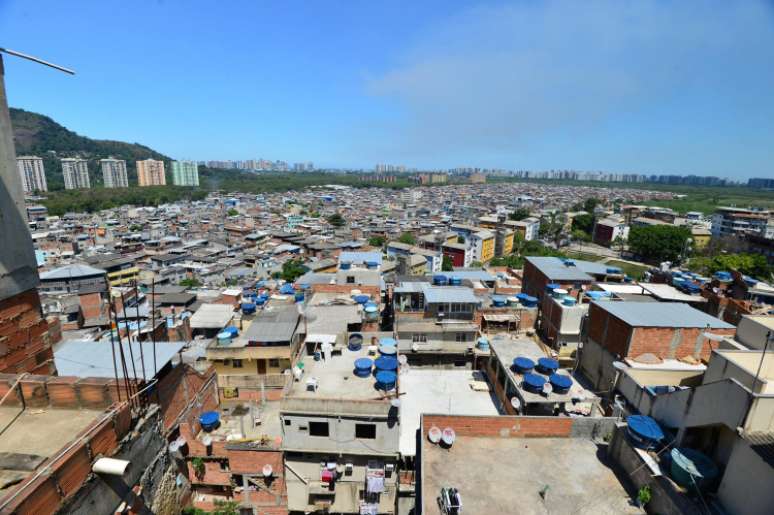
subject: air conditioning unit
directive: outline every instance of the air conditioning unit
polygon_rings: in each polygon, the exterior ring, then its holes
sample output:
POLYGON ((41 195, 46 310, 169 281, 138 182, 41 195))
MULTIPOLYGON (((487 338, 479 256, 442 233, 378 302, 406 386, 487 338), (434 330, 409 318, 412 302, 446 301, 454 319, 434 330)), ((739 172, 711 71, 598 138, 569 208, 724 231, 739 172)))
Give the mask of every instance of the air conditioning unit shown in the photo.
POLYGON ((352 475, 353 473, 354 468, 354 464, 351 462, 347 462, 345 465, 345 474, 348 475, 352 475))

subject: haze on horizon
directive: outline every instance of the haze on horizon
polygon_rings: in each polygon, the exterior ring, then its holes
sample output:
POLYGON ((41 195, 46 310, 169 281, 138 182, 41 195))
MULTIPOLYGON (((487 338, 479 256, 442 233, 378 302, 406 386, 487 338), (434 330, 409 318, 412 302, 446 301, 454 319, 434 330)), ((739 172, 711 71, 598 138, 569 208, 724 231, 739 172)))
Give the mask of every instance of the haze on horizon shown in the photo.
POLYGON ((439 1, 417 2, 216 2, 171 0, 143 3, 97 0, 78 2, 7 0, 0 2, 0 44, 77 69, 73 78, 12 57, 5 58, 9 104, 49 116, 78 133, 95 138, 140 142, 176 158, 213 159, 265 158, 315 162, 318 166, 372 168, 377 161, 426 169, 462 166, 541 170, 550 169, 602 170, 637 173, 714 175, 738 180, 774 175, 774 3, 766 0, 735 1, 621 2, 612 0, 487 3, 439 1))

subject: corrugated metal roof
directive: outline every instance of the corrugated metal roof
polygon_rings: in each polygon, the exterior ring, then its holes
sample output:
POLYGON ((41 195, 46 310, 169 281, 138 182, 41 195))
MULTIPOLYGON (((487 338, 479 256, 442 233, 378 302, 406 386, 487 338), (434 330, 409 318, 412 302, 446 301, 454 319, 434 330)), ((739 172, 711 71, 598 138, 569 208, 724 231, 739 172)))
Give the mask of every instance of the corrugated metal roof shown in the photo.
POLYGON ((105 270, 81 264, 73 264, 60 267, 40 275, 40 280, 56 280, 67 279, 97 275, 105 275, 105 270))
POLYGON ((220 329, 226 326, 233 317, 234 313, 234 307, 228 304, 202 304, 200 308, 191 316, 190 327, 194 329, 200 328, 207 329, 220 329))
POLYGON ((381 264, 382 262, 382 256, 381 252, 341 252, 339 256, 339 262, 359 263, 374 262, 381 264))
POLYGON ((626 301, 619 302, 611 301, 593 302, 599 307, 630 325, 636 327, 664 327, 687 328, 703 328, 708 327, 718 329, 733 329, 734 326, 683 303, 640 302, 626 301))
POLYGON ((550 280, 555 281, 592 281, 594 278, 578 266, 579 261, 573 260, 576 266, 568 266, 560 259, 556 257, 547 257, 541 256, 539 257, 531 256, 524 259, 532 264, 550 280))
MULTIPOLYGON (((65 340, 57 348, 54 353, 54 358, 57 371, 60 376, 93 377, 115 378, 115 372, 113 362, 113 348, 110 341, 102 341, 65 340)), ((131 342, 131 354, 129 345, 124 338, 122 344, 127 365, 127 374, 129 378, 135 378, 133 370, 136 371, 137 378, 142 379, 143 375, 142 364, 144 360, 145 370, 144 378, 149 379, 154 376, 154 345, 152 341, 136 342, 131 342), (131 361, 132 355, 134 359, 134 368, 131 361)), ((184 346, 184 342, 155 342, 157 371, 165 366, 184 346)), ((124 378, 122 368, 119 364, 117 368, 118 378, 124 378)), ((116 360, 119 354, 117 341, 115 341, 116 360)))
POLYGON ((244 334, 244 338, 252 342, 289 342, 292 338, 300 319, 300 315, 295 304, 286 306, 264 310, 255 318, 250 326, 244 334))
POLYGON ((432 286, 426 283, 422 283, 423 291, 426 303, 480 303, 480 299, 476 296, 471 288, 454 286, 432 286))

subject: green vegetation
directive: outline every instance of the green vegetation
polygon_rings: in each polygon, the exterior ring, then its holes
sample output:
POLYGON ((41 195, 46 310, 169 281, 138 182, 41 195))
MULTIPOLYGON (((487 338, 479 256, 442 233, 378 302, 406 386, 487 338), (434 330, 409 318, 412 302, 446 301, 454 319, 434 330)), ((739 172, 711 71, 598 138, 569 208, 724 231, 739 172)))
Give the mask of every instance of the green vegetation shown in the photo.
POLYGON ((483 264, 479 261, 474 260, 474 261, 471 262, 469 266, 471 268, 482 268, 483 266, 483 264))
POLYGON ((543 217, 540 223, 539 233, 540 237, 553 242, 558 246, 564 231, 565 215, 554 212, 547 217, 543 217))
POLYGON ((452 260, 449 256, 445 255, 444 254, 442 261, 442 271, 453 271, 453 264, 452 260))
POLYGON ((198 279, 194 278, 185 278, 180 281, 179 280, 179 285, 188 288, 196 288, 202 286, 202 284, 198 279))
POLYGON ((670 261, 675 262, 680 258, 685 248, 686 241, 690 236, 690 232, 687 228, 668 225, 658 225, 642 227, 632 227, 629 236, 628 243, 630 251, 644 260, 652 262, 670 261))
POLYGON ((382 247, 385 243, 385 238, 381 236, 374 236, 370 238, 369 239, 369 245, 373 246, 374 247, 382 247))
POLYGON ((281 278, 288 282, 293 282, 308 271, 308 268, 303 265, 301 260, 289 260, 283 263, 282 268, 281 278))
POLYGON ((200 457, 196 457, 191 460, 191 465, 197 478, 201 479, 204 475, 205 471, 205 467, 204 460, 200 457))
POLYGON ((608 260, 605 264, 613 267, 617 267, 622 269, 623 273, 637 280, 641 279, 642 275, 650 268, 648 266, 638 265, 624 261, 618 260, 608 260))
POLYGON ((214 500, 215 509, 209 512, 199 508, 190 507, 186 507, 181 510, 181 515, 239 515, 239 504, 235 501, 214 500))
POLYGON ((399 242, 410 245, 415 245, 416 241, 415 237, 412 233, 408 232, 403 232, 398 239, 399 242))
POLYGON ((757 254, 722 254, 709 257, 694 257, 689 260, 688 267, 691 271, 699 273, 703 275, 710 275, 720 271, 736 271, 763 280, 769 280, 774 272, 774 267, 769 266, 766 260, 765 256, 757 254))
POLYGON ((514 244, 515 252, 507 256, 500 257, 496 257, 489 261, 489 266, 505 266, 516 269, 522 268, 524 263, 524 257, 531 256, 544 256, 567 257, 564 253, 550 247, 544 245, 538 241, 527 241, 519 244, 518 247, 514 244))
POLYGON ((513 212, 509 215, 509 219, 515 221, 520 221, 530 216, 530 211, 526 208, 518 208, 513 212))
POLYGON ((566 256, 573 259, 589 261, 596 262, 605 259, 605 256, 602 256, 585 252, 579 251, 567 250, 565 252, 566 256))
POLYGON ((644 506, 650 502, 652 498, 652 492, 650 486, 644 485, 638 490, 637 501, 639 502, 640 506, 644 506))
POLYGON ((239 214, 239 213, 240 212, 233 208, 230 208, 227 212, 227 216, 231 217, 236 216, 239 214))
POLYGON ((46 193, 46 199, 42 203, 48 208, 49 214, 59 216, 69 212, 86 212, 90 213, 123 205, 152 206, 182 200, 200 200, 206 197, 207 191, 187 187, 171 186, 155 186, 151 187, 119 188, 110 189, 98 188, 86 191, 80 190, 66 190, 46 193))
POLYGON ((589 235, 592 233, 595 221, 593 214, 583 214, 573 217, 572 223, 572 227, 573 231, 581 231, 589 235))
POLYGON ((342 216, 338 213, 335 213, 327 217, 327 222, 335 227, 339 227, 344 226, 346 222, 342 216))

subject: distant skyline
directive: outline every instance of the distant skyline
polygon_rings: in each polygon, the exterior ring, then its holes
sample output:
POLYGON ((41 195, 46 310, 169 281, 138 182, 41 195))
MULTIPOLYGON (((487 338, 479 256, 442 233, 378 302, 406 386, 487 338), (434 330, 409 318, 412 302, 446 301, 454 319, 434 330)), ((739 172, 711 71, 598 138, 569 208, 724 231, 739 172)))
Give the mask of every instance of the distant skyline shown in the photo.
POLYGON ((6 55, 6 87, 10 105, 45 114, 72 130, 89 137, 142 143, 177 159, 213 160, 262 158, 312 162, 321 167, 372 169, 376 163, 403 164, 421 169, 472 167, 539 170, 566 169, 652 174, 711 175, 739 180, 774 176, 774 3, 768 0, 645 1, 637 2, 604 1, 496 2, 429 1, 317 2, 193 1, 123 2, 116 0, 54 1, 0 0, 0 44, 76 69, 74 78, 6 55))

